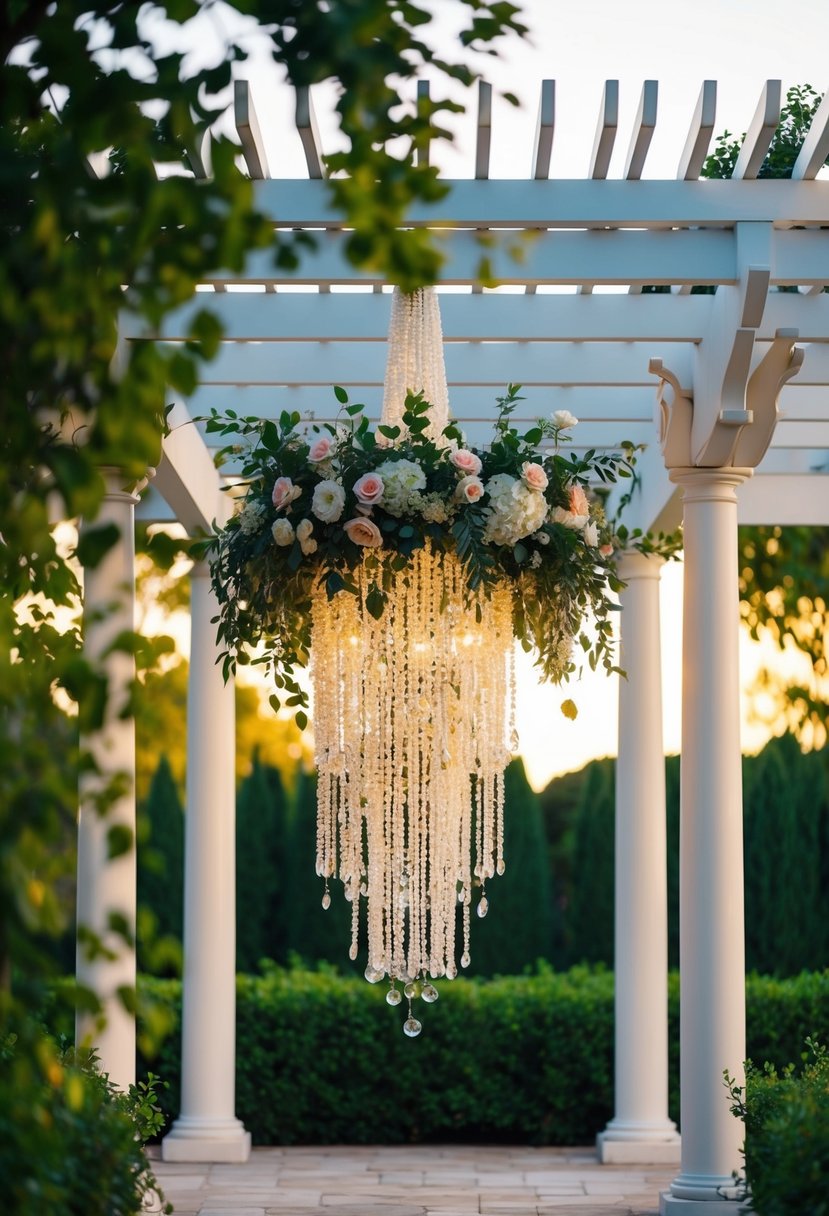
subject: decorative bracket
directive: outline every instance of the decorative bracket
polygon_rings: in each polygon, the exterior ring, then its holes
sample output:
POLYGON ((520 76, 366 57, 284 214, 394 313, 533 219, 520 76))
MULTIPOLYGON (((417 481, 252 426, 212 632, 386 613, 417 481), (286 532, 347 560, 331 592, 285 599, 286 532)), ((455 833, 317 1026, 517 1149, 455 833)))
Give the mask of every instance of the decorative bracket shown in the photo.
POLYGON ((795 329, 778 329, 768 349, 752 373, 747 385, 746 402, 753 419, 752 425, 741 431, 733 455, 733 463, 740 466, 757 467, 770 445, 779 412, 777 404, 782 387, 798 373, 804 361, 804 349, 795 345, 799 330, 795 329))
POLYGON ((657 390, 655 416, 655 421, 666 467, 680 466, 688 463, 693 415, 693 389, 682 387, 678 377, 665 366, 661 358, 651 358, 647 367, 651 374, 659 376, 660 380, 657 390))

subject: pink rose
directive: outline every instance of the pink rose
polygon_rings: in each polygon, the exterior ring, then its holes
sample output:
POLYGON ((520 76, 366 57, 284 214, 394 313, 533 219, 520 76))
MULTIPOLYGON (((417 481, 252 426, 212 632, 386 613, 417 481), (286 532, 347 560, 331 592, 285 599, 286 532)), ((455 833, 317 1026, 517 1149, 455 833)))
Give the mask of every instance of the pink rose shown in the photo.
POLYGON ((354 493, 359 503, 365 506, 371 506, 379 503, 382 499, 385 487, 382 479, 375 473, 369 472, 360 477, 353 487, 354 493))
POLYGON ((310 445, 308 456, 308 461, 312 463, 319 463, 329 458, 333 445, 332 437, 326 436, 320 436, 310 445))
POLYGON ((585 517, 589 515, 589 504, 587 496, 582 486, 577 484, 571 487, 569 494, 569 509, 572 514, 585 517))
POLYGON ((538 463, 526 462, 522 466, 522 477, 527 486, 532 489, 543 492, 548 487, 548 478, 542 466, 538 463))
POLYGON ((599 551, 600 555, 605 558, 609 557, 614 553, 614 548, 612 544, 608 543, 600 546, 599 551))
POLYGON ((356 517, 343 524, 343 528, 350 540, 355 544, 367 547, 382 547, 382 536, 376 524, 370 519, 363 517, 356 517))
POLYGON ((462 499, 469 503, 477 502, 483 495, 485 488, 480 478, 474 475, 470 475, 461 479, 457 486, 456 493, 457 497, 462 499))
POLYGON ((450 453, 450 460, 453 465, 465 474, 469 474, 477 476, 480 472, 482 467, 482 463, 479 457, 474 453, 466 449, 461 448, 450 453))
POLYGON ((295 486, 290 478, 284 477, 278 477, 275 482, 272 494, 272 501, 275 508, 279 510, 287 506, 302 493, 300 487, 295 486))

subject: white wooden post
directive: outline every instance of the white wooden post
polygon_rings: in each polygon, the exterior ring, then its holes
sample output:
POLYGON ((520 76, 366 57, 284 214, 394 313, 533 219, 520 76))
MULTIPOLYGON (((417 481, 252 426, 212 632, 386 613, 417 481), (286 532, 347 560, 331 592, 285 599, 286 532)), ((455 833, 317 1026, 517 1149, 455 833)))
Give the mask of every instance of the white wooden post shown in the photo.
POLYGON ((120 538, 97 565, 84 571, 84 652, 99 667, 109 683, 106 716, 102 729, 81 742, 96 762, 100 776, 91 776, 81 783, 78 828, 77 894, 78 929, 91 931, 113 957, 99 956, 79 934, 76 958, 77 982, 93 991, 101 1004, 101 1014, 79 1012, 76 1019, 76 1042, 96 1048, 102 1069, 120 1089, 126 1090, 135 1080, 136 1020, 121 998, 121 991, 135 989, 136 969, 134 940, 136 927, 135 774, 135 733, 133 717, 121 717, 135 674, 134 657, 121 651, 107 652, 120 633, 134 630, 134 509, 138 499, 135 487, 124 487, 124 477, 117 469, 105 469, 106 492, 94 526, 116 525, 120 538), (103 816, 96 807, 95 792, 102 780, 119 774, 126 778, 126 788, 103 816), (133 839, 130 848, 110 860, 108 842, 111 828, 124 828, 133 839), (120 919, 122 932, 110 929, 110 917, 120 919))
POLYGON ((233 682, 223 682, 221 666, 216 664, 216 627, 210 620, 219 613, 205 562, 197 562, 192 571, 192 628, 188 698, 187 797, 185 838, 184 957, 181 1112, 161 1146, 164 1161, 244 1162, 250 1154, 251 1138, 235 1115, 235 720, 233 682))
POLYGON ((662 1216, 682 1216, 696 1211, 711 1216, 736 1212, 732 1173, 740 1168, 743 1126, 730 1112, 723 1071, 741 1079, 745 1054, 745 1008, 742 807, 738 649, 737 488, 752 472, 748 468, 672 468, 669 476, 683 488, 685 572, 684 586, 681 798, 680 825, 680 967, 681 975, 680 1046, 682 1151, 680 1173, 659 1203, 662 1216))
POLYGON ((620 596, 622 606, 620 662, 628 677, 619 681, 619 740, 616 773, 615 883, 615 1115, 596 1141, 602 1163, 659 1163, 679 1161, 680 1139, 668 1113, 667 906, 665 788, 662 714, 659 600, 660 558, 629 551, 619 559, 619 575, 628 584, 620 596))

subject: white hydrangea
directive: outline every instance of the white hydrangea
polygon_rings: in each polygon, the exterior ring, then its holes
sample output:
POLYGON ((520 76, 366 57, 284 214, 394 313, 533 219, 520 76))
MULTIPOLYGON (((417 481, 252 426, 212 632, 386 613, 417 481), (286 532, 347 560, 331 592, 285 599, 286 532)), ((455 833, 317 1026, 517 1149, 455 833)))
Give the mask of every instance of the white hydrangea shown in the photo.
POLYGON ((375 471, 382 480, 384 487, 382 506, 390 515, 399 516, 415 509, 419 498, 419 492, 427 486, 425 474, 419 463, 406 459, 384 461, 375 471))
POLYGON ((240 530, 246 535, 250 535, 260 530, 263 524, 267 511, 265 504, 258 500, 247 499, 239 515, 240 530))
POLYGON ((539 529, 546 520, 548 506, 543 494, 526 486, 523 482, 503 472, 490 478, 486 486, 489 502, 486 512, 487 519, 483 538, 487 543, 512 545, 539 529))

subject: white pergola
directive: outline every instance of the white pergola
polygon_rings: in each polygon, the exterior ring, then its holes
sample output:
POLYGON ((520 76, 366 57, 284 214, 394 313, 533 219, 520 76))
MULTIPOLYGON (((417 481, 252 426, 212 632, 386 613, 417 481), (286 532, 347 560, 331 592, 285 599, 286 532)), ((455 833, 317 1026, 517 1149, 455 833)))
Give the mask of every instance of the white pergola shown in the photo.
MULTIPOLYGON (((429 227, 447 254, 440 290, 451 405, 471 444, 486 442, 498 394, 509 381, 525 386, 519 421, 566 407, 580 419, 575 446, 614 450, 623 439, 646 445, 625 522, 630 529, 665 530, 684 524, 685 574, 681 812, 681 1165, 659 1208, 663 1214, 733 1212, 732 1171, 739 1168, 742 1126, 729 1112, 722 1069, 739 1076, 745 1052, 741 778, 739 734, 737 524, 816 524, 829 520, 829 184, 815 179, 829 152, 829 94, 819 108, 790 180, 756 180, 782 108, 780 83, 767 82, 730 181, 698 181, 715 127, 716 83, 704 82, 673 180, 641 180, 657 111, 657 82, 645 81, 621 180, 606 180, 618 127, 618 84, 606 82, 586 180, 548 180, 555 121, 555 83, 543 82, 529 179, 489 180, 491 89, 480 84, 473 179, 454 181, 444 202, 412 211, 408 222, 429 227), (476 277, 483 235, 498 290, 482 289, 476 277)), ((343 222, 329 206, 317 126, 307 90, 297 95, 296 119, 309 170, 307 180, 272 179, 248 84, 235 83, 235 121, 258 203, 277 229, 313 231, 318 243, 294 274, 275 269, 268 251, 251 256, 244 275, 218 274, 157 333, 123 318, 122 335, 128 342, 184 340, 194 311, 208 304, 225 325, 221 350, 192 398, 176 402, 162 462, 137 514, 206 531, 226 517, 227 499, 205 435, 189 421, 214 406, 271 418, 287 408, 320 422, 335 417, 334 382, 379 416, 390 300, 382 280, 354 270, 344 256, 343 222)), ((601 1159, 610 1162, 680 1161, 680 1138, 668 1117, 666 861, 658 601, 660 560, 632 551, 623 555, 622 667, 616 806, 616 1114, 598 1140, 601 1159)), ((215 603, 204 563, 193 569, 187 785, 182 1110, 163 1147, 170 1160, 244 1160, 251 1144, 234 1108, 234 863, 233 694, 215 665, 215 603)), ((134 878, 103 863, 100 823, 81 808, 80 843, 84 918, 94 925, 114 903, 134 917, 134 878)), ((134 1073, 134 1025, 110 996, 135 964, 78 964, 112 1011, 99 1043, 103 1066, 123 1085, 134 1073)), ((136 502, 114 475, 105 511, 122 526, 122 544, 86 586, 89 603, 109 601, 130 567, 136 502)), ((130 723, 111 722, 107 763, 131 768, 130 723)), ((195 178, 210 173, 207 152, 190 159, 195 178)), ((122 595, 122 620, 131 620, 132 595, 122 595)), ((134 820, 134 800, 126 798, 118 813, 134 820)))

